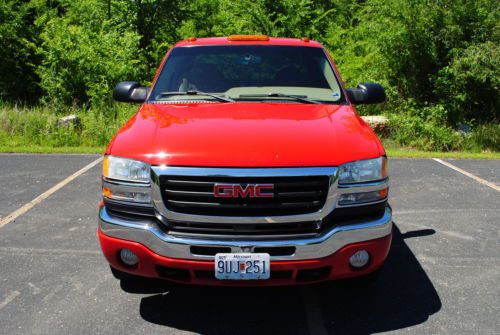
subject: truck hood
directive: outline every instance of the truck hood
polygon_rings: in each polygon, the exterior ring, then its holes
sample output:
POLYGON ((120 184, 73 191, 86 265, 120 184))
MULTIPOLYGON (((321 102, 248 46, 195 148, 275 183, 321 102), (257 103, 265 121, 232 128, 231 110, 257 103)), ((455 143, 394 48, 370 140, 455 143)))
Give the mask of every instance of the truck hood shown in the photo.
POLYGON ((145 161, 153 165, 220 167, 277 167, 334 166, 350 161, 377 157, 384 153, 382 146, 372 130, 357 115, 351 106, 339 105, 272 103, 201 103, 197 104, 145 104, 139 110, 117 133, 106 150, 107 154, 145 161))

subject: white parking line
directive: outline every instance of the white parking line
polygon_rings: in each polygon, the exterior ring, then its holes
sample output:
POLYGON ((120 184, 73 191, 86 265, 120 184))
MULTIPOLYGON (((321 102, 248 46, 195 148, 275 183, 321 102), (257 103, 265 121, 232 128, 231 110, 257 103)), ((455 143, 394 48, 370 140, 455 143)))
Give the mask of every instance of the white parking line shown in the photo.
POLYGON ((1 302, 0 303, 0 310, 4 308, 6 306, 17 297, 20 293, 19 291, 13 291, 1 302))
POLYGON ((457 213, 465 213, 478 212, 482 213, 486 212, 490 212, 490 211, 494 213, 498 212, 498 208, 462 208, 458 209, 454 208, 448 209, 434 209, 412 210, 393 210, 392 215, 416 215, 429 214, 452 213, 450 214, 457 213))
POLYGON ((324 325, 324 322, 316 290, 312 287, 306 287, 301 287, 301 293, 304 304, 306 317, 309 333, 312 335, 324 335, 328 334, 328 333, 324 325))
POLYGON ((9 247, 0 247, 0 254, 4 254, 18 256, 31 256, 35 255, 42 256, 65 256, 63 257, 71 256, 75 256, 79 257, 86 256, 100 256, 101 252, 94 250, 63 249, 59 249, 31 248, 9 247))
POLYGON ((462 169, 461 169, 454 165, 450 163, 437 158, 433 158, 433 160, 454 170, 466 176, 475 180, 476 181, 493 189, 500 192, 500 187, 495 184, 476 176, 462 169))
POLYGON ((51 195, 87 171, 101 162, 103 158, 101 157, 96 160, 92 162, 68 177, 60 182, 37 197, 16 210, 0 220, 0 228, 4 226, 13 221, 28 211, 36 205, 40 203, 46 199, 51 195))

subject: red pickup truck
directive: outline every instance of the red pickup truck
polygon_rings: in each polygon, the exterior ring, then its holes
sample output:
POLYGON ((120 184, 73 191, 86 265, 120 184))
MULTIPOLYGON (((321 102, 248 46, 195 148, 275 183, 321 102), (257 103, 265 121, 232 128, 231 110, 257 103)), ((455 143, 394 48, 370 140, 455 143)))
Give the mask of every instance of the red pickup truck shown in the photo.
POLYGON ((142 103, 136 114, 119 130, 105 151, 102 182, 103 201, 100 206, 98 235, 101 247, 115 277, 125 279, 149 277, 183 283, 215 285, 283 285, 309 283, 367 275, 378 270, 388 255, 392 237, 392 218, 388 198, 388 175, 385 151, 378 138, 356 113, 353 105, 384 102, 385 91, 379 84, 367 83, 346 90, 330 55, 322 45, 308 39, 273 38, 261 35, 235 35, 220 38, 190 38, 175 45, 165 56, 150 88, 142 87, 136 82, 121 82, 114 90, 115 101, 142 103))

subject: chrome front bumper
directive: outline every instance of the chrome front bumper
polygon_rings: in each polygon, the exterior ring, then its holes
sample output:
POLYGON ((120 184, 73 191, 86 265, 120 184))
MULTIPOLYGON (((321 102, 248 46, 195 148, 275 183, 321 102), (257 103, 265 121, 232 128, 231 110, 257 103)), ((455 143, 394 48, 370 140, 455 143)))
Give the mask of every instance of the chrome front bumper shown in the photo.
POLYGON ((191 253, 191 246, 220 247, 229 247, 233 253, 247 252, 255 247, 296 247, 294 255, 272 257, 273 260, 297 260, 316 259, 329 256, 348 244, 381 238, 390 234, 392 230, 392 211, 388 206, 382 217, 376 220, 355 224, 334 227, 317 237, 311 238, 283 240, 263 240, 250 241, 197 239, 191 238, 182 238, 170 235, 161 229, 154 220, 126 220, 110 215, 104 206, 99 210, 99 227, 102 233, 112 237, 141 243, 159 255, 172 258, 202 260, 213 259, 213 256, 196 255, 191 253))

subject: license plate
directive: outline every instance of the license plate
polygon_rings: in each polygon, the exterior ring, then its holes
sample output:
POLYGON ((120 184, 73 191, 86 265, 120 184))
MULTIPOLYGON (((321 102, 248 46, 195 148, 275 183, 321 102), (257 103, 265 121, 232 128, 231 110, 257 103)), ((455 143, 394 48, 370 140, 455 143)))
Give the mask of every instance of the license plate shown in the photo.
POLYGON ((234 254, 230 253, 219 253, 215 255, 215 278, 222 280, 264 280, 270 278, 270 258, 269 254, 263 253, 238 253, 234 254))

